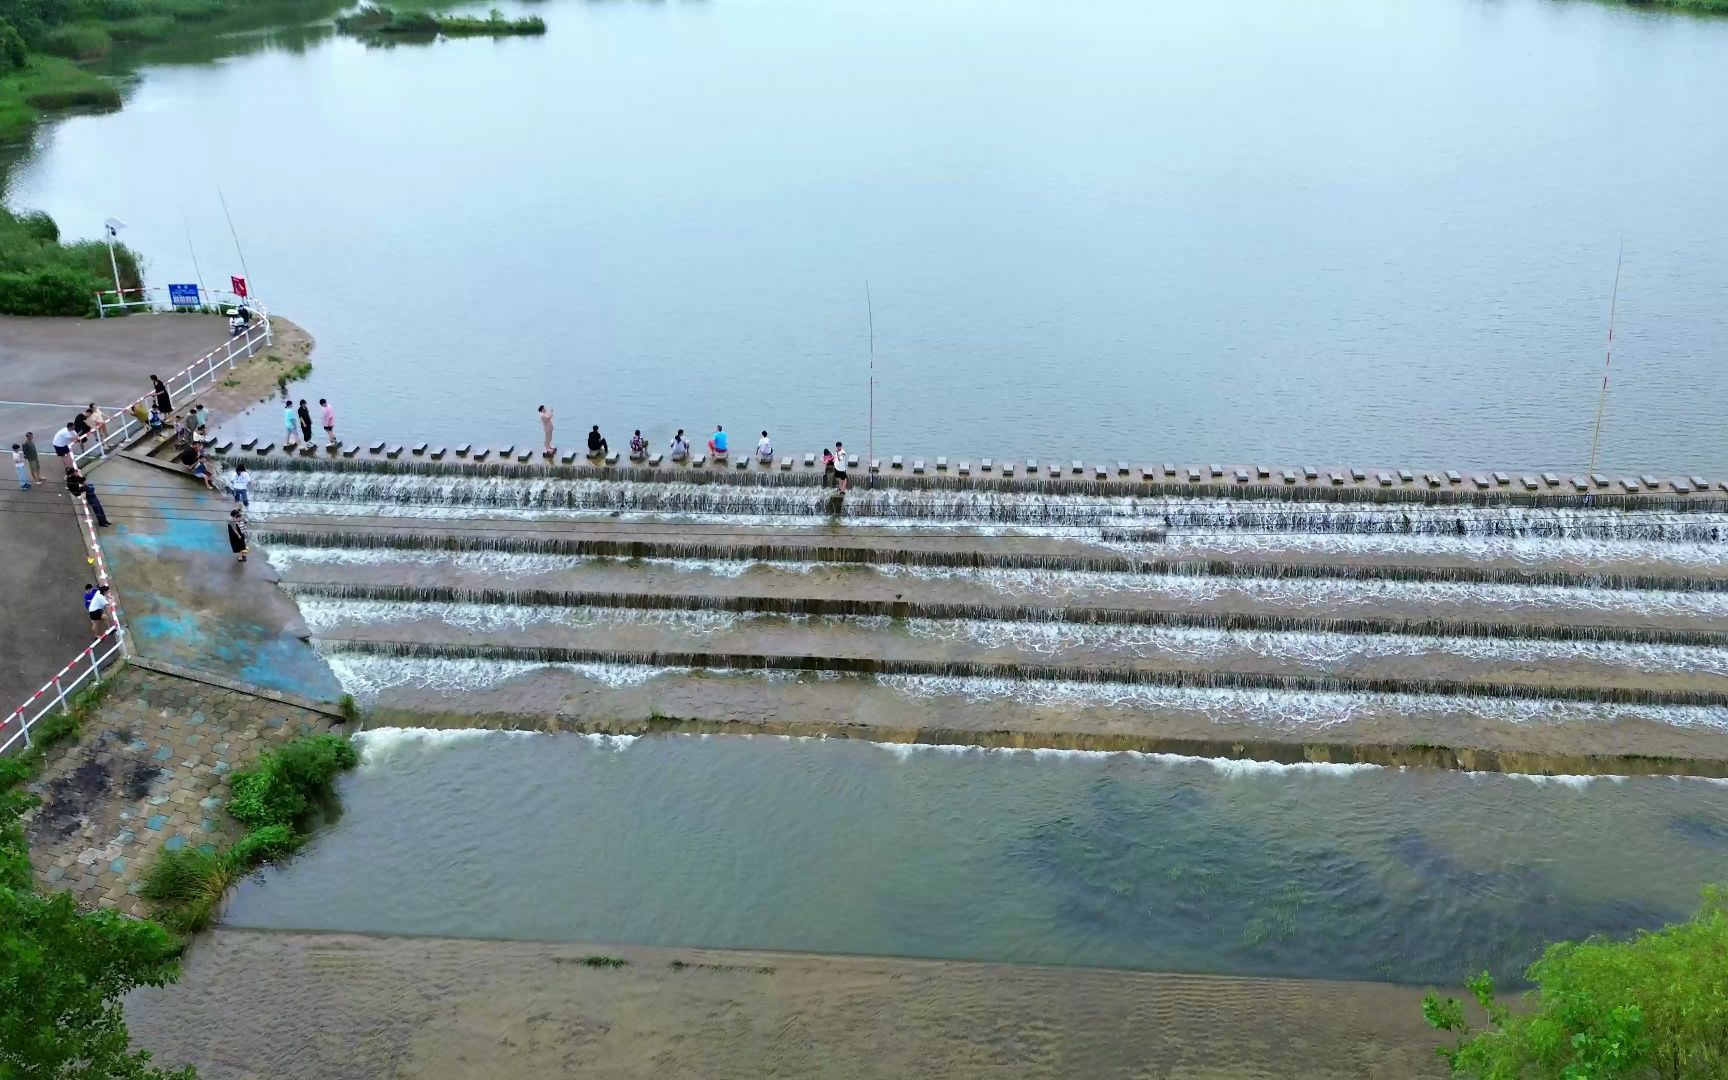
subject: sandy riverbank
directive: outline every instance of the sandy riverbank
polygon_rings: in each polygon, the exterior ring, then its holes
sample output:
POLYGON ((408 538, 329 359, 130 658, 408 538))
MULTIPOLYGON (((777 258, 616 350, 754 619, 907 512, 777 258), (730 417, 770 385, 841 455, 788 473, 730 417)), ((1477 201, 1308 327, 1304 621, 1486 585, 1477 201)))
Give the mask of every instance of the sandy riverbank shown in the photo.
POLYGON ((1006 1077, 1406 1078, 1444 1075, 1420 1017, 1417 988, 1376 984, 1219 977, 810 955, 219 930, 193 944, 180 986, 134 994, 126 1011, 136 1037, 165 1063, 194 1062, 204 1077, 356 1078, 666 1077, 1006 1077), (590 967, 581 960, 596 955, 626 959, 628 967, 590 967))

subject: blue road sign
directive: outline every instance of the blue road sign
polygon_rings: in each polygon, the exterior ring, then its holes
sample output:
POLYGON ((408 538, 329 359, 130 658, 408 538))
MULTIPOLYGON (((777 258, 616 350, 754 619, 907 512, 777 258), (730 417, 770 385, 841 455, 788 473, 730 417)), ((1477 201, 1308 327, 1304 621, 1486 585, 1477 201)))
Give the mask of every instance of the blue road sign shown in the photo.
POLYGON ((195 284, 169 284, 168 289, 172 306, 179 307, 197 307, 201 305, 199 287, 195 284))

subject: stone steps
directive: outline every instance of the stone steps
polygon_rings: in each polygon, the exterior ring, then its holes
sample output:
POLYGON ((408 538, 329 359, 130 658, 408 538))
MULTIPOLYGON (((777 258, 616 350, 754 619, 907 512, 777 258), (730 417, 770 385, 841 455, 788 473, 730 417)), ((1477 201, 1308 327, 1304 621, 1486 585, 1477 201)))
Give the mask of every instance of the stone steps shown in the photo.
POLYGON ((986 620, 1277 632, 1459 637, 1492 640, 1606 641, 1728 648, 1728 632, 1719 615, 1723 606, 1690 610, 1642 606, 1647 598, 1636 592, 1502 589, 1498 604, 1483 599, 1496 590, 1478 585, 1440 590, 1391 582, 1365 591, 1334 583, 1254 583, 1258 588, 1227 587, 1206 579, 1002 572, 986 578, 953 572, 931 577, 879 573, 871 568, 810 567, 799 571, 763 566, 742 576, 720 576, 698 567, 593 560, 522 574, 435 556, 424 561, 293 564, 282 573, 282 582, 294 596, 331 600, 482 604, 518 607, 597 607, 624 610, 701 610, 747 614, 986 620))
POLYGON ((358 603, 339 599, 328 613, 303 603, 320 640, 345 648, 426 660, 470 659, 779 671, 819 671, 873 675, 957 675, 973 678, 1164 686, 1200 689, 1291 690, 1349 695, 1390 694, 1728 707, 1728 671, 1708 672, 1678 661, 1657 669, 1664 652, 1641 648, 1650 663, 1633 664, 1622 647, 1585 644, 1391 638, 1387 636, 1149 630, 1144 627, 1011 622, 736 616, 709 612, 641 612, 612 609, 536 609, 509 612, 490 605, 455 612, 442 605, 358 603))

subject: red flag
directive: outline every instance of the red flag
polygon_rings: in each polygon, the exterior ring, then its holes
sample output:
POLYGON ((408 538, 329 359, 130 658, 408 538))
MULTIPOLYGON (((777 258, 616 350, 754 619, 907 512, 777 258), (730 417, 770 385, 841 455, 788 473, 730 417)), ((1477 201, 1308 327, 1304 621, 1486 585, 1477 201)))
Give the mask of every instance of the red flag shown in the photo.
POLYGON ((231 276, 231 284, 233 293, 240 298, 247 298, 247 286, 245 278, 240 276, 231 276))

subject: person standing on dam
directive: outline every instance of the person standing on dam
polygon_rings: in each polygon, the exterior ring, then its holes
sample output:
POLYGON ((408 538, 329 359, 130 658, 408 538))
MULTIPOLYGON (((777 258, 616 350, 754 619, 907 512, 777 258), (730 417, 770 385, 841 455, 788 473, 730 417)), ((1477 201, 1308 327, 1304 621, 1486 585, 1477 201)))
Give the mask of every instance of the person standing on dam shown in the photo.
POLYGON ((247 532, 241 509, 237 508, 231 511, 229 520, 227 524, 227 535, 232 551, 236 556, 237 561, 243 563, 247 561, 248 553, 247 532))
POLYGON ((322 426, 326 434, 326 442, 333 445, 336 441, 334 434, 334 421, 335 417, 334 410, 327 399, 321 398, 319 402, 322 426))
POLYGON ((297 410, 297 415, 302 434, 302 441, 310 443, 312 438, 312 416, 306 399, 300 399, 297 410))
POLYGON ((43 479, 40 466, 38 450, 34 441, 34 434, 30 431, 26 431, 22 445, 22 453, 26 460, 33 483, 42 483, 43 479))
POLYGON ((105 509, 97 495, 95 485, 86 483, 84 489, 84 498, 98 528, 110 528, 110 523, 106 517, 105 509))
POLYGON ((554 435, 554 411, 546 405, 540 404, 537 411, 543 431, 544 440, 543 455, 549 459, 555 454, 554 435))

